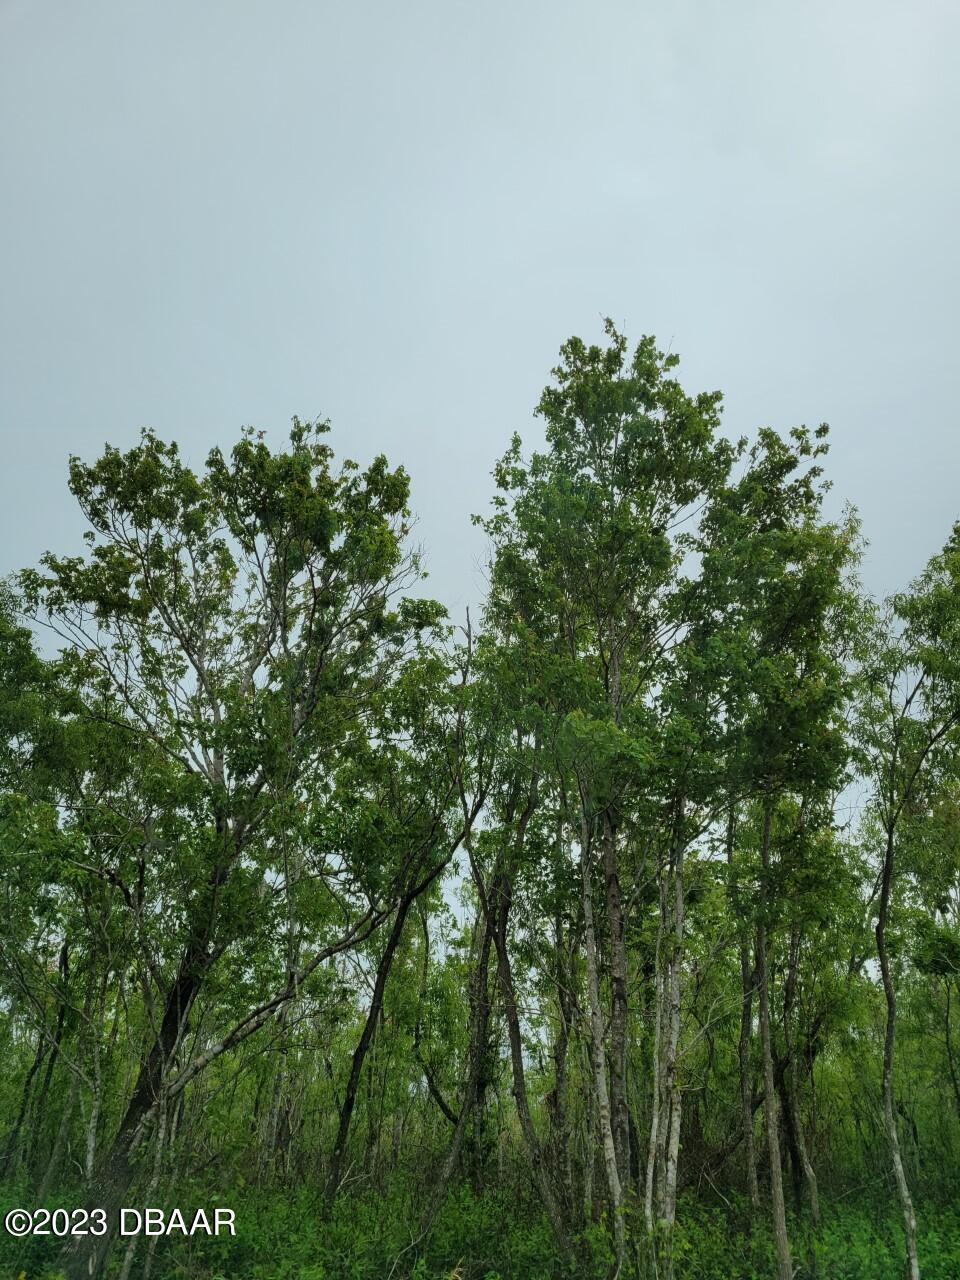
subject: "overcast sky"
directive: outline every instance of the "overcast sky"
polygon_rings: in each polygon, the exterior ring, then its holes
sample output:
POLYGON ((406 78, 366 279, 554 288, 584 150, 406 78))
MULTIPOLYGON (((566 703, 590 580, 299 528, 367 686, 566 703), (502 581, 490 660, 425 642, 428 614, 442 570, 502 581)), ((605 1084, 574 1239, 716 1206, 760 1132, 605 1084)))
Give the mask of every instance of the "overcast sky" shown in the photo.
POLYGON ((680 377, 689 390, 723 389, 728 433, 830 421, 834 496, 857 504, 872 545, 863 576, 878 593, 902 586, 942 544, 960 510, 957 380, 960 194, 958 157, 960 6, 949 0, 721 0, 409 0, 405 3, 318 0, 0 1, 0 499, 3 514, 0 573, 34 562, 43 550, 78 551, 81 524, 65 485, 67 454, 95 457, 105 441, 129 447, 148 424, 199 463, 214 443, 229 447, 248 423, 279 444, 293 415, 331 417, 336 450, 364 462, 380 450, 409 469, 435 593, 456 613, 481 596, 482 537, 468 519, 489 500, 491 466, 514 430, 536 441, 532 409, 565 337, 600 338, 602 314, 681 353, 680 377))

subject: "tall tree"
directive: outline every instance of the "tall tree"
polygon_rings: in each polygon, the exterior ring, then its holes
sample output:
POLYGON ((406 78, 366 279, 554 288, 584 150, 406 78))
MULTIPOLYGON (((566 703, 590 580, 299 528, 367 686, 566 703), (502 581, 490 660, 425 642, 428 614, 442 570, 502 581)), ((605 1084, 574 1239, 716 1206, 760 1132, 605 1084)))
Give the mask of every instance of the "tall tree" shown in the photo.
MULTIPOLYGON (((376 927, 392 909, 393 887, 385 882, 368 898, 328 899, 327 919, 298 973, 277 973, 274 991, 188 1064, 180 1062, 191 1012, 215 968, 237 966, 261 930, 273 930, 272 912, 264 910, 264 891, 285 872, 284 849, 296 838, 297 803, 314 806, 341 753, 364 734, 367 710, 420 633, 440 618, 438 605, 399 598, 415 581, 418 561, 405 547, 408 477, 379 458, 363 473, 350 461, 335 470, 324 428, 295 422, 288 449, 275 452, 248 431, 227 458, 214 449, 200 475, 182 463, 177 447, 145 432, 139 445, 125 454, 110 448, 93 464, 71 461, 70 486, 89 524, 87 556, 44 556, 43 569, 23 574, 20 582, 33 611, 60 638, 88 719, 112 724, 121 751, 161 753, 168 793, 157 804, 161 821, 188 817, 190 834, 174 840, 143 827, 143 810, 129 816, 144 836, 132 863, 98 868, 137 909, 130 881, 157 896, 174 877, 180 900, 148 899, 143 912, 163 915, 170 963, 154 968, 151 1004, 156 1011, 118 1130, 104 1151, 94 1194, 111 1219, 135 1173, 134 1155, 169 1094, 262 1025, 324 961, 376 927)), ((102 1265, 107 1237, 80 1242, 67 1253, 68 1274, 89 1277, 102 1265)), ((316 872, 335 872, 336 852, 322 850, 316 872)))
POLYGON ((623 1205, 632 1177, 627 1073, 630 981, 627 942, 631 894, 624 882, 624 829, 642 777, 651 696, 664 655, 684 626, 668 605, 691 537, 681 527, 709 491, 726 477, 735 449, 718 435, 719 394, 688 396, 669 374, 678 361, 644 337, 631 354, 624 336, 608 320, 606 348, 570 339, 537 408, 546 428, 547 450, 523 462, 519 437, 497 467, 498 512, 485 524, 496 545, 491 586, 499 615, 563 658, 566 687, 556 700, 556 714, 568 718, 567 735, 577 740, 567 759, 578 801, 574 829, 582 860, 581 883, 596 1089, 619 1267, 624 1256, 623 1205), (609 1040, 601 1030, 599 976, 601 938, 606 942, 605 968, 609 976, 609 1040), (605 929, 596 928, 593 888, 594 871, 599 870, 605 929), (575 766, 586 757, 605 762, 601 768, 575 766))
POLYGON ((956 526, 944 550, 931 561, 909 591, 895 595, 867 633, 863 653, 863 693, 860 730, 873 786, 874 807, 884 836, 875 935, 886 1009, 882 1080, 882 1106, 889 1153, 904 1222, 907 1262, 910 1280, 919 1280, 916 1214, 904 1167, 897 1121, 895 1091, 895 1058, 897 1019, 897 996, 888 938, 897 864, 897 839, 912 806, 929 804, 939 765, 957 750, 960 721, 960 526, 956 526))
POLYGON ((745 476, 725 493, 709 515, 711 573, 737 585, 733 614, 736 662, 731 711, 735 756, 731 776, 739 775, 743 794, 756 799, 759 859, 756 925, 756 969, 765 1115, 774 1231, 780 1280, 791 1280, 793 1271, 784 1204, 771 1011, 770 943, 778 916, 778 869, 774 863, 777 812, 788 794, 808 801, 837 790, 846 757, 843 711, 845 699, 843 628, 851 607, 843 573, 854 558, 856 526, 825 524, 820 517, 823 495, 816 458, 825 451, 825 427, 812 434, 799 427, 786 439, 765 429, 751 452, 745 476))

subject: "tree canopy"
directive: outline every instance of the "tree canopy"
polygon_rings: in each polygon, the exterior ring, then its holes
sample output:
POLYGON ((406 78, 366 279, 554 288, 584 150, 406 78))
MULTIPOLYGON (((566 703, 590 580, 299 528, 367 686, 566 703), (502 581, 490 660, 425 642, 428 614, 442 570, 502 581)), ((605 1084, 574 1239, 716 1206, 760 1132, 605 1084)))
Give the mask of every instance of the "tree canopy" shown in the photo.
POLYGON ((48 552, 0 593, 0 1045, 0 1182, 7 1203, 105 1209, 106 1233, 0 1241, 0 1258, 23 1275, 197 1277, 676 1277, 951 1276, 960 1257, 960 1012, 960 523, 912 583, 886 601, 870 600, 856 576, 864 539, 855 513, 827 503, 828 428, 760 429, 751 441, 724 435, 719 392, 690 394, 652 337, 631 345, 610 321, 600 345, 569 339, 538 405, 544 444, 530 453, 517 436, 493 470, 486 600, 479 618, 452 618, 423 592, 405 472, 380 456, 365 467, 335 456, 329 424, 296 421, 282 446, 249 429, 198 468, 149 430, 134 449, 70 461, 69 488, 88 525, 80 548, 48 552), (116 1235, 122 1205, 200 1206, 235 1204, 237 1236, 212 1240, 116 1235))

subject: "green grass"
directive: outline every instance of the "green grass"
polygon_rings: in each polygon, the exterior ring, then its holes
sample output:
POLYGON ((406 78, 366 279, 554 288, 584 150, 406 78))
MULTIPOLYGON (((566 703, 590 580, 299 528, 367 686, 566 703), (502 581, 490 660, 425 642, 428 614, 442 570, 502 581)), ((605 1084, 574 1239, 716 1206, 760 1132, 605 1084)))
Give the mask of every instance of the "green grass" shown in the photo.
MULTIPOLYGON (((341 1200, 331 1220, 322 1221, 312 1194, 221 1196, 237 1212, 237 1236, 161 1242, 154 1262, 152 1280, 388 1280, 517 1280, 603 1280, 609 1261, 609 1243, 602 1223, 593 1226, 576 1240, 574 1263, 560 1258, 545 1220, 530 1206, 491 1193, 479 1198, 463 1187, 447 1201, 425 1246, 411 1245, 417 1221, 417 1209, 403 1198, 341 1200)), ((795 1221, 790 1234, 800 1280, 902 1280, 902 1235, 894 1208, 847 1204, 829 1212, 815 1240, 795 1221)), ((744 1204, 722 1209, 689 1201, 681 1204, 675 1240, 676 1280, 767 1280, 775 1274, 773 1242, 765 1220, 752 1222, 744 1204)), ((920 1213, 920 1245, 923 1280, 956 1280, 960 1275, 960 1210, 928 1207, 920 1213)), ((0 1234, 0 1276, 16 1278, 23 1272, 28 1280, 52 1280, 58 1242, 38 1239, 24 1244, 0 1234)), ((23 1200, 10 1188, 0 1198, 3 1211, 23 1200)), ((627 1275, 636 1276, 639 1260, 635 1249, 627 1275)), ((201 1201, 184 1194, 183 1208, 201 1201)), ((142 1253, 132 1272, 142 1274, 142 1253)))

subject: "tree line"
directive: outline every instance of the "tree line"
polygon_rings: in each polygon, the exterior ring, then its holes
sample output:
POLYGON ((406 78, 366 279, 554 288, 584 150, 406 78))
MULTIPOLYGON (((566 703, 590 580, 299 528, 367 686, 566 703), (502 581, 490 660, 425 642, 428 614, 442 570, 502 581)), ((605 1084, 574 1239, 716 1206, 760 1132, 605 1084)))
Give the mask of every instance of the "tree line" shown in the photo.
MULTIPOLYGON (((327 425, 297 422, 279 450, 252 429, 193 471, 175 445, 145 431, 136 447, 70 463, 70 490, 88 525, 77 554, 52 554, 7 582, 0 609, 0 1045, 0 1181, 32 1203, 147 1204, 215 1191, 274 1204, 295 1189, 320 1233, 372 1203, 401 1223, 388 1267, 348 1273, 426 1276, 431 1249, 447 1249, 457 1275, 699 1276, 683 1222, 705 1204, 766 1243, 776 1280, 822 1272, 831 1215, 843 1200, 877 1207, 911 1280, 925 1267, 923 1228, 955 1194, 960 1114, 960 526, 907 588, 878 603, 858 582, 863 535, 853 510, 827 517, 826 426, 733 441, 722 433, 720 394, 688 394, 652 338, 632 346, 609 321, 602 345, 568 341, 538 406, 545 444, 529 454, 516 436, 494 471, 485 598, 480 616, 454 620, 423 592, 404 469, 335 459, 327 425), (475 1259, 457 1237, 456 1206, 488 1199, 536 1234, 539 1270, 475 1259)), ((115 1234, 66 1240, 55 1264, 67 1275, 335 1275, 337 1271, 241 1271, 115 1234)))

